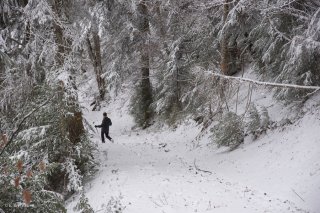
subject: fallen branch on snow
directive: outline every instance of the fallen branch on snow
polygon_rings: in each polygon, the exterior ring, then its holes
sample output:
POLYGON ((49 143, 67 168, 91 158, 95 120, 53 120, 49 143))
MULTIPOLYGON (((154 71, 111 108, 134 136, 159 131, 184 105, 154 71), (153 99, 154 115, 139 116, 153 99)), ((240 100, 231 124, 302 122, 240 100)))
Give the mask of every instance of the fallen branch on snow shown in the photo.
POLYGON ((197 171, 203 172, 211 174, 213 173, 210 171, 200 169, 196 164, 196 159, 194 159, 194 166, 197 171))
POLYGON ((293 188, 292 190, 304 203, 305 201, 293 188))

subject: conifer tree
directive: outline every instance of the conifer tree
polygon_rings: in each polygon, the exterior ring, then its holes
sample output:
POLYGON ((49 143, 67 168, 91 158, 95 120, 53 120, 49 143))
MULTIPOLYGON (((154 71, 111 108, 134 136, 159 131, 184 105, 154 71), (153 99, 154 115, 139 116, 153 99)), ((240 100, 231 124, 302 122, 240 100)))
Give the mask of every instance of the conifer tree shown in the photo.
POLYGON ((133 112, 139 125, 145 128, 149 126, 153 115, 153 111, 151 107, 152 101, 153 100, 152 93, 152 88, 150 80, 150 58, 149 54, 150 49, 149 44, 149 36, 150 32, 148 6, 151 2, 147 0, 139 0, 137 3, 137 7, 136 11, 137 17, 137 25, 139 32, 139 41, 140 39, 139 45, 140 69, 140 75, 139 82, 136 88, 136 97, 132 99, 133 105, 133 112))

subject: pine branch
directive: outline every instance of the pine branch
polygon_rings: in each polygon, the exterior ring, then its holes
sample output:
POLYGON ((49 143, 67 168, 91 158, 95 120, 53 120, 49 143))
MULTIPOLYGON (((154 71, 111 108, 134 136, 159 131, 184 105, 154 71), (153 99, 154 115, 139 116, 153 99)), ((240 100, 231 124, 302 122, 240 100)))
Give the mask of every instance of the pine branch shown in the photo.
POLYGON ((14 138, 20 131, 24 122, 25 122, 28 117, 29 117, 34 113, 44 106, 51 100, 53 99, 55 95, 53 96, 47 100, 31 111, 26 115, 23 118, 18 125, 17 129, 13 132, 9 140, 5 145, 1 151, 0 154, 0 156, 4 153, 5 149, 10 145, 14 138))
POLYGON ((19 45, 24 46, 22 43, 15 39, 11 37, 8 37, 6 38, 18 44, 19 45))

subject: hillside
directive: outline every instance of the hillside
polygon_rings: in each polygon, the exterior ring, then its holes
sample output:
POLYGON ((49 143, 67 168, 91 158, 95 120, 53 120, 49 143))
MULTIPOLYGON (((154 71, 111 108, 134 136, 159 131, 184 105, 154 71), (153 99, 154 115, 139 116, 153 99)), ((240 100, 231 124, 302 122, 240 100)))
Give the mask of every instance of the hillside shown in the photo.
MULTIPOLYGON (((319 96, 309 99, 303 106, 304 115, 291 124, 284 123, 260 136, 257 140, 253 141, 250 135, 245 138, 245 142, 234 151, 230 151, 225 147, 217 148, 209 139, 210 132, 200 133, 202 127, 191 119, 184 121, 176 128, 171 128, 157 124, 145 130, 137 128, 131 128, 135 125, 128 111, 128 91, 126 91, 99 111, 94 113, 87 104, 84 112, 85 118, 91 123, 99 123, 102 117, 102 112, 106 110, 113 122, 111 129, 111 136, 115 139, 115 143, 101 144, 99 133, 92 133, 92 140, 98 145, 100 168, 96 176, 85 184, 84 192, 95 212, 117 212, 112 206, 117 206, 123 210, 118 212, 143 213, 152 212, 180 213, 195 212, 273 212, 305 212, 316 213, 320 208, 318 201, 320 193, 320 165, 319 161, 320 151, 319 145, 320 137, 318 133, 320 128, 319 96)), ((274 101, 265 89, 256 90, 251 102, 258 104, 264 104, 268 106, 270 117, 279 124, 286 118, 292 119, 293 115, 297 116, 289 106, 285 107, 278 102, 274 101)), ((69 199, 68 212, 74 212, 73 208, 78 201, 80 195, 76 195, 69 199)), ((246 88, 242 88, 239 93, 246 93, 246 88)), ((90 102, 84 98, 83 102, 90 102)))

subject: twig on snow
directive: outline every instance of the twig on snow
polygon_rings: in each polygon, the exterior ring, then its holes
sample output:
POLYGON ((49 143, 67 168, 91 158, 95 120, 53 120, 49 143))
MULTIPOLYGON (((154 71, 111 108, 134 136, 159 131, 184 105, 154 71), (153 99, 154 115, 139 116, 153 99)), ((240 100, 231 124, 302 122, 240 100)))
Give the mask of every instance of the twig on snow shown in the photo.
POLYGON ((304 202, 306 201, 292 188, 292 191, 304 202))
POLYGON ((213 173, 210 171, 200 169, 196 164, 196 159, 194 159, 194 166, 197 171, 203 172, 211 174, 213 173))

